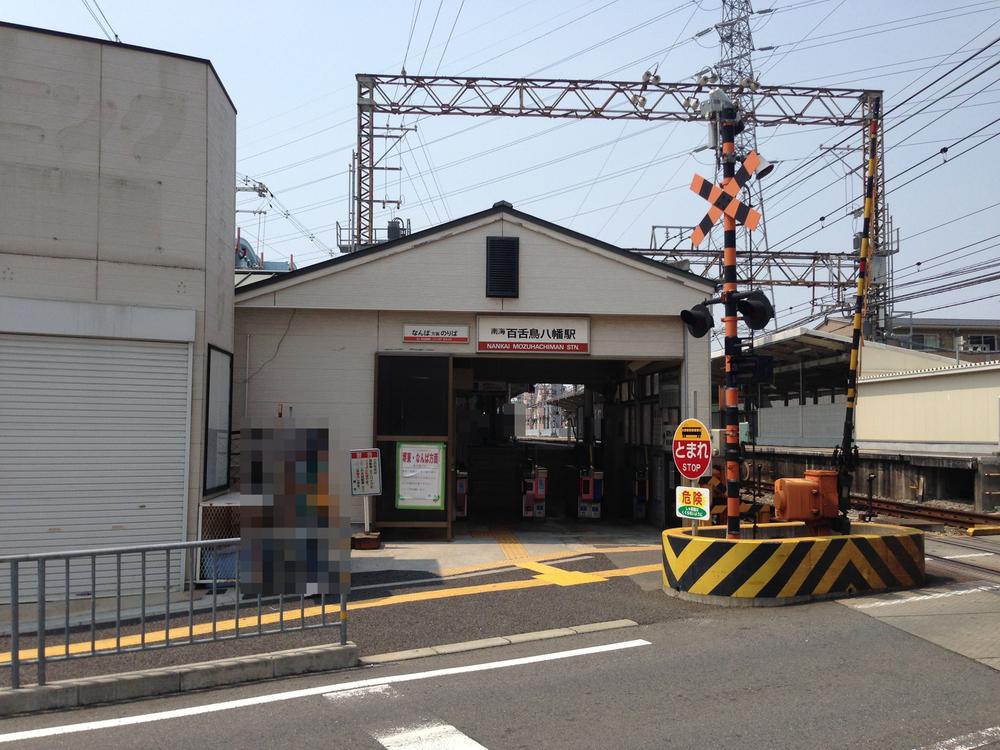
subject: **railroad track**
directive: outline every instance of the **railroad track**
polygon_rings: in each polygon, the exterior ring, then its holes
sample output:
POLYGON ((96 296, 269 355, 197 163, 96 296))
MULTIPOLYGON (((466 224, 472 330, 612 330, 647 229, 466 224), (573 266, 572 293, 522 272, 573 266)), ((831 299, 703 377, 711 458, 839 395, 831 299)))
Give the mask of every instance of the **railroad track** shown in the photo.
POLYGON ((925 552, 925 557, 936 565, 961 573, 974 575, 979 578, 1000 583, 1000 567, 995 566, 1000 560, 1000 545, 984 540, 979 540, 949 537, 935 537, 932 543, 938 552, 925 552), (941 554, 939 549, 942 545, 953 549, 960 554, 950 555, 941 554), (990 561, 994 562, 994 566, 983 564, 990 561), (962 554, 961 550, 969 550, 962 554), (975 557, 976 561, 968 559, 975 557))
MULTIPOLYGON (((879 513, 901 517, 917 518, 942 523, 947 525, 965 528, 977 525, 1000 525, 1000 515, 953 509, 940 508, 907 502, 895 501, 880 499, 873 499, 872 504, 873 509, 879 513)), ((853 506, 863 510, 868 508, 867 498, 860 496, 852 496, 853 506)))
MULTIPOLYGON (((1000 514, 993 514, 953 509, 940 508, 909 502, 873 498, 872 507, 877 513, 899 517, 923 519, 961 528, 966 528, 977 525, 1000 525, 1000 514)), ((861 510, 867 510, 868 505, 867 497, 860 495, 851 495, 852 507, 861 510)), ((761 487, 773 493, 773 483, 761 481, 761 487)), ((752 482, 747 482, 746 486, 752 486, 752 482)))

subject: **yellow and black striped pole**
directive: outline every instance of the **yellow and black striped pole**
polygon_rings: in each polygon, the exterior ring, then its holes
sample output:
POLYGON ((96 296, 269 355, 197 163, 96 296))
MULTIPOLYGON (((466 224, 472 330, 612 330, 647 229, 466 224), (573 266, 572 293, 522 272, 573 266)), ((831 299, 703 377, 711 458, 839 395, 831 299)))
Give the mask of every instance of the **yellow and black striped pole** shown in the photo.
POLYGON ((847 383, 847 395, 844 428, 839 454, 838 479, 839 503, 842 517, 846 517, 854 468, 856 461, 853 443, 856 405, 857 401, 857 379, 860 361, 860 352, 862 341, 862 327, 870 261, 878 150, 878 132, 881 110, 881 96, 873 95, 870 101, 871 110, 868 131, 868 153, 862 230, 859 255, 851 353, 847 383))
MULTIPOLYGON (((740 485, 741 477, 739 431, 738 395, 734 359, 741 355, 741 346, 737 325, 737 301, 736 220, 726 212, 723 216, 724 241, 723 270, 723 292, 725 337, 724 342, 725 364, 725 401, 724 408, 727 505, 727 538, 740 539, 740 485)), ((720 121, 721 156, 722 160, 723 190, 735 179, 735 163, 736 159, 734 142, 737 113, 735 108, 722 109, 720 121)))

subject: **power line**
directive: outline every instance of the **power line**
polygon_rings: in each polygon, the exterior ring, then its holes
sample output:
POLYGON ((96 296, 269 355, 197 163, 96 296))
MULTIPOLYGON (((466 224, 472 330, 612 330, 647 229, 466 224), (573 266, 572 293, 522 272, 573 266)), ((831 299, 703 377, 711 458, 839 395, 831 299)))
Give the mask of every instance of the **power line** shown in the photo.
MULTIPOLYGON (((1000 58, 998 60, 984 69, 976 73, 955 86, 943 95, 936 98, 925 106, 915 111, 912 111, 905 116, 904 119, 894 123, 885 129, 883 132, 887 133, 898 127, 918 115, 923 113, 936 102, 941 100, 942 96, 947 96, 975 80, 987 72, 1000 64, 1000 58)), ((791 185, 783 189, 771 194, 772 203, 776 198, 776 196, 789 191, 793 191, 801 188, 804 182, 812 177, 825 171, 826 165, 818 170, 803 178, 795 185, 791 185)), ((895 175, 886 182, 896 179, 907 172, 919 166, 924 162, 918 162, 902 172, 895 175)), ((906 141, 910 137, 920 131, 916 131, 910 135, 905 137, 887 150, 887 152, 892 150, 893 147, 900 145, 906 141)), ((976 134, 989 125, 975 131, 967 136, 952 144, 952 147, 963 141, 970 136, 976 134)), ((840 177, 838 180, 832 183, 826 185, 818 191, 813 191, 815 194, 836 184, 840 181, 840 177)), ((834 213, 850 205, 852 201, 846 203, 828 214, 834 213)), ((788 208, 772 216, 772 220, 786 212, 788 208)), ((1000 36, 996 39, 990 46, 1000 40, 1000 36)), ((802 167, 803 165, 792 170, 793 173, 802 167)), ((950 111, 954 111, 958 105, 954 105, 950 111)), ((944 153, 947 152, 948 147, 945 147, 944 153)), ((852 174, 858 168, 851 170, 852 174)), ((804 228, 798 232, 805 231, 804 228)), ((843 140, 838 143, 845 143, 843 140)), ((811 222, 806 228, 812 225, 811 222)), ((899 108, 895 106, 893 109, 899 108)), ((993 122, 997 122, 995 119, 993 122)))
MULTIPOLYGON (((1000 42, 1000 36, 990 42, 955 65, 934 80, 919 89, 900 102, 887 109, 883 115, 883 120, 900 108, 908 103, 980 55, 1000 42)), ((790 178, 806 166, 802 165, 780 176, 772 182, 771 188, 790 178)), ((846 144, 853 136, 849 135, 834 143, 833 148, 846 144)), ((962 45, 963 47, 984 33, 982 30, 969 41, 962 45)), ((925 75, 925 73, 906 86, 907 88, 925 75)), ((998 19, 991 27, 1000 22, 998 19)))
POLYGON ((421 59, 416 71, 419 75, 423 69, 423 65, 426 58, 429 47, 442 9, 444 0, 440 0, 433 20, 431 29, 428 35, 424 50, 422 54, 421 59))
POLYGON ((407 43, 402 62, 402 69, 405 71, 406 62, 414 34, 416 24, 420 11, 422 0, 414 0, 414 9, 411 16, 411 24, 407 43))
POLYGON ((791 48, 784 52, 778 59, 773 61, 770 66, 760 72, 761 79, 780 62, 790 54, 804 41, 810 38, 815 31, 824 23, 829 19, 831 15, 841 8, 846 0, 842 0, 833 8, 809 30, 804 37, 792 44, 791 48))
POLYGON ((460 16, 464 7, 465 0, 461 0, 459 7, 454 19, 448 36, 434 72, 435 77, 438 74, 446 52, 449 46, 460 16))
POLYGON ((112 34, 109 31, 98 17, 94 10, 92 9, 87 0, 81 0, 82 3, 102 32, 109 40, 113 40, 112 34))
POLYGON ((107 28, 111 30, 111 32, 114 36, 114 41, 119 42, 121 41, 118 34, 115 31, 112 25, 103 10, 99 4, 98 0, 91 0, 102 18, 107 26, 107 28))
MULTIPOLYGON (((664 164, 678 158, 687 157, 690 152, 686 149, 653 161, 645 160, 639 164, 616 171, 597 179, 601 182, 605 182, 640 171, 650 165, 664 164)), ((587 187, 592 180, 584 180, 555 188, 549 188, 541 193, 517 200, 518 205, 525 205, 538 202, 587 187)), ((473 190, 499 181, 497 177, 482 181, 453 190, 445 194, 449 197, 473 190)), ((527 167, 506 175, 499 179, 506 179, 524 174, 551 164, 549 163, 527 167)), ((291 234, 273 238, 274 243, 296 239, 298 235, 291 234)), ((332 229, 335 225, 332 224, 316 228, 316 234, 332 229)), ((669 190, 678 190, 687 187, 681 184, 669 190)), ((406 204, 411 207, 419 206, 421 202, 406 204)), ((560 157, 560 161, 566 157, 560 157)))
POLYGON ((933 226, 914 233, 902 239, 904 242, 914 238, 972 216, 993 208, 1000 206, 1000 202, 997 202, 955 218, 945 221, 933 226))
MULTIPOLYGON (((335 89, 327 94, 310 99, 282 112, 245 125, 240 125, 240 132, 244 132, 304 108, 315 102, 354 87, 349 85, 335 89)), ((506 16, 519 11, 527 6, 538 2, 538 0, 527 0, 521 4, 506 10, 502 13, 464 31, 459 34, 460 37, 486 26, 492 26, 498 21, 506 16)), ((377 67, 382 68, 389 67, 389 62, 377 67)), ((338 112, 347 108, 338 108, 338 112)), ((300 123, 292 129, 306 123, 300 123)), ((312 122, 315 118, 305 122, 312 122)))
MULTIPOLYGON (((479 62, 476 66, 481 66, 499 59, 527 46, 590 16, 618 2, 620 0, 610 0, 598 7, 572 19, 562 25, 538 35, 500 54, 479 62)), ((463 75, 474 68, 467 68, 458 74, 463 75)))
MULTIPOLYGON (((943 162, 929 169, 906 182, 886 190, 887 194, 906 186, 934 171, 947 163, 951 163, 956 159, 983 145, 999 135, 999 132, 952 156, 947 162, 943 162)), ((776 248, 811 228, 817 221, 808 224, 777 242, 772 246, 776 248)), ((903 171, 886 180, 887 184, 913 169, 926 163, 927 159, 925 159, 912 165, 903 171)), ((821 230, 842 220, 847 215, 842 215, 826 223, 826 216, 821 217, 818 221, 823 224, 821 230)), ((833 214, 851 205, 852 201, 848 201, 832 211, 827 213, 833 214)), ((972 134, 968 134, 954 143, 959 143, 969 138, 972 134)), ((1000 117, 992 122, 1000 121, 1000 117)), ((937 154, 932 154, 928 158, 931 158, 937 154)))
MULTIPOLYGON (((981 12, 984 5, 995 5, 994 0, 982 0, 977 2, 930 12, 839 31, 815 37, 817 41, 823 39, 830 40, 803 47, 798 47, 801 42, 806 41, 814 30, 829 18, 829 14, 804 37, 792 45, 792 49, 784 53, 784 57, 794 51, 801 52, 848 40, 855 40, 871 36, 961 17, 981 12), (919 19, 930 19, 916 23, 899 26, 892 25, 919 19), (954 13, 963 10, 968 11, 964 13, 954 13), (929 18, 932 16, 943 16, 938 18, 929 18), (878 28, 883 26, 890 26, 891 28, 878 28), (855 32, 867 32, 859 35, 855 32), (968 10, 976 7, 979 10, 968 10)), ((760 62, 766 64, 784 45, 778 45, 775 50, 760 62)), ((843 1, 834 10, 838 10, 843 1)), ((767 70, 773 69, 773 63, 767 70)))
POLYGON ((997 293, 980 297, 930 308, 926 308, 921 310, 913 311, 913 314, 918 314, 956 307, 972 303, 1000 297, 1000 293, 997 293))

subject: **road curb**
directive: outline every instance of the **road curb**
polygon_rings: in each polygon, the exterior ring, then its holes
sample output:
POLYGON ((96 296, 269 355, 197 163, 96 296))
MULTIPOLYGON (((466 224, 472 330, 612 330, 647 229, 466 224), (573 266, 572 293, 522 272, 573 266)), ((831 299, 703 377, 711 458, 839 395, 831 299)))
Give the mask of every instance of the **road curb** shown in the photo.
POLYGON ((451 654, 475 650, 522 643, 638 626, 637 621, 622 619, 562 628, 516 634, 505 636, 439 645, 432 647, 418 648, 361 657, 358 662, 362 665, 369 665, 403 661, 440 655, 451 654))
POLYGON ((967 534, 970 536, 1000 535, 1000 525, 980 525, 967 528, 967 534))
POLYGON ((0 692, 0 717, 46 710, 73 708, 238 684, 294 675, 331 671, 358 666, 358 649, 354 643, 344 645, 323 645, 140 671, 57 682, 47 685, 0 692))

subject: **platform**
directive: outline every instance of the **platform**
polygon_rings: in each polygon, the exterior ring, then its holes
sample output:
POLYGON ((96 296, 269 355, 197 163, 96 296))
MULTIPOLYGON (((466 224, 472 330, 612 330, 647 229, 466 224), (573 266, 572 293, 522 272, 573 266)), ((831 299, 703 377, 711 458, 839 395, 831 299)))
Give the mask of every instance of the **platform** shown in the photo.
POLYGON ((669 529, 662 533, 663 588, 666 593, 690 600, 726 606, 777 606, 862 593, 914 588, 923 584, 925 575, 924 536, 920 530, 878 523, 853 523, 850 535, 806 536, 808 530, 801 521, 742 526, 743 539, 725 539, 725 526, 701 527, 693 537, 690 527, 669 529))

